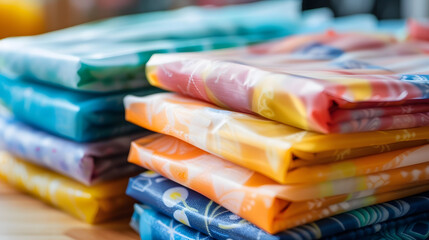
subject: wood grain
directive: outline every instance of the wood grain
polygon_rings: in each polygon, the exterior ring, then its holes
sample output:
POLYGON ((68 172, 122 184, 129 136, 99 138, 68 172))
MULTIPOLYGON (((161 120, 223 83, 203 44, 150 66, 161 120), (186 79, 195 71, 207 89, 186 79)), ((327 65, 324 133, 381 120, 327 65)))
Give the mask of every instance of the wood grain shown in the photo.
POLYGON ((93 226, 82 222, 26 194, 17 191, 0 181, 0 240, 97 240, 101 239, 106 240, 139 240, 138 235, 128 226, 129 218, 125 218, 117 221, 93 226))

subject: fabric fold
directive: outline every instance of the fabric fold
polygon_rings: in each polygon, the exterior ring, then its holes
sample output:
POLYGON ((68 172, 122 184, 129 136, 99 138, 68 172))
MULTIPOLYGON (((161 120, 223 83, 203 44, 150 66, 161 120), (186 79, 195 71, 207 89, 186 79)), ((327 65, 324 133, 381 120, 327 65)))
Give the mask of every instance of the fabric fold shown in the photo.
POLYGON ((129 161, 151 170, 155 171, 172 180, 200 193, 272 234, 296 226, 357 208, 391 200, 423 191, 428 188, 425 184, 429 181, 429 175, 425 173, 429 163, 420 164, 362 176, 318 183, 281 185, 259 174, 214 156, 176 138, 157 134, 149 136, 133 142, 129 157, 129 161))
POLYGON ((68 178, 35 165, 15 157, 4 151, 0 151, 0 179, 23 191, 35 196, 43 201, 60 209, 88 223, 97 223, 110 220, 130 214, 134 201, 125 195, 128 178, 123 178, 91 187, 85 186, 68 178))
MULTIPOLYGON (((354 210, 308 224, 286 230, 275 235, 271 235, 200 194, 189 189, 185 189, 180 185, 153 172, 146 172, 130 180, 127 190, 127 194, 135 198, 145 205, 135 205, 135 211, 130 225, 139 232, 144 239, 151 239, 159 234, 171 237, 189 237, 189 239, 206 239, 222 239, 297 240, 328 239, 357 239, 361 237, 366 237, 396 226, 401 226, 396 223, 405 224, 425 219, 429 213, 428 205, 429 197, 427 192, 408 197, 354 210), (171 228, 173 231, 166 230, 171 228)), ((425 232, 429 232, 428 227, 425 232)))
POLYGON ((127 158, 130 142, 137 139, 149 133, 140 133, 86 144, 78 143, 58 137, 24 124, 12 117, 8 117, 0 114, 0 148, 16 156, 41 166, 45 167, 74 179, 86 185, 91 185, 105 181, 132 175, 141 172, 141 168, 127 163, 127 158))
POLYGON ((133 92, 138 95, 142 96, 158 92, 159 90, 152 88, 134 90, 129 92, 120 92, 112 94, 105 94, 93 95, 44 85, 19 79, 13 80, 0 75, 0 100, 5 107, 18 119, 28 124, 35 126, 55 135, 63 137, 79 142, 87 142, 137 132, 138 128, 126 122, 123 116, 124 111, 123 100, 126 95, 133 92))
POLYGON ((147 64, 147 76, 152 85, 212 103, 231 110, 248 113, 255 113, 261 116, 299 128, 324 133, 346 133, 410 128, 429 125, 427 69, 426 65, 429 43, 415 41, 397 42, 392 36, 379 34, 373 35, 354 33, 338 33, 329 30, 325 33, 291 36, 279 41, 231 50, 192 54, 155 54, 147 64))
POLYGON ((95 92, 105 92, 144 87, 148 86, 145 74, 144 66, 153 53, 168 52, 200 51, 214 49, 241 46, 284 36, 296 32, 298 28, 299 10, 299 1, 292 0, 288 1, 274 1, 212 9, 197 7, 190 7, 178 10, 123 16, 81 25, 37 36, 11 38, 0 41, 0 71, 12 76, 23 76, 38 81, 72 89, 95 92))
POLYGON ((299 129, 252 115, 223 110, 210 104, 171 93, 160 93, 145 97, 126 96, 125 101, 127 120, 147 129, 176 137, 197 147, 231 162, 260 173, 278 182, 287 184, 314 183, 364 175, 427 162, 426 155, 429 150, 427 145, 429 137, 429 127, 425 127, 397 130, 342 134, 331 134, 325 135, 299 129))

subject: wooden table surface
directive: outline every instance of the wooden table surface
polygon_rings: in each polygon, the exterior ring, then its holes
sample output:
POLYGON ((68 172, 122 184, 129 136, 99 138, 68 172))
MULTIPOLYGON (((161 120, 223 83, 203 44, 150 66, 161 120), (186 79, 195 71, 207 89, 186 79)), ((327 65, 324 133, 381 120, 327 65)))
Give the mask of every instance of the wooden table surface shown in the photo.
POLYGON ((94 226, 84 223, 26 194, 17 191, 0 181, 0 240, 139 240, 138 235, 128 226, 129 218, 94 226))

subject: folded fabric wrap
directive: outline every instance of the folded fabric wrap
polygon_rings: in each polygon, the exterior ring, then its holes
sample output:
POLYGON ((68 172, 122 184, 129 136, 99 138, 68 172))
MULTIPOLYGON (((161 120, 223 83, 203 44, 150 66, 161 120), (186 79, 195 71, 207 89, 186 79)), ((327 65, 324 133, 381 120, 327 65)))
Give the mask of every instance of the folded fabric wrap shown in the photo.
POLYGON ((0 148, 14 155, 41 166, 45 167, 74 179, 86 185, 91 185, 105 181, 132 175, 141 172, 141 168, 127 162, 127 158, 130 142, 148 133, 146 132, 90 143, 78 143, 58 137, 24 124, 11 117, 7 117, 0 115, 0 148))
POLYGON ((174 54, 155 54, 147 64, 147 76, 152 85, 210 102, 222 107, 242 112, 253 113, 299 128, 324 133, 343 133, 410 128, 429 125, 429 91, 427 57, 428 42, 411 41, 398 43, 388 35, 373 35, 353 33, 337 33, 330 31, 325 33, 292 36, 280 41, 238 49, 204 53, 174 54))
POLYGON ((176 137, 206 151, 249 169, 260 173, 280 183, 317 183, 374 173, 427 162, 428 145, 420 145, 426 144, 429 137, 429 127, 425 127, 397 130, 342 134, 320 134, 295 128, 279 123, 252 115, 223 110, 210 104, 180 96, 172 93, 161 93, 144 97, 127 96, 125 100, 127 120, 147 129, 176 137))
POLYGON ((0 41, 0 71, 11 76, 20 76, 47 83, 74 89, 95 92, 103 92, 144 87, 148 85, 145 75, 145 70, 144 66, 153 53, 197 51, 239 46, 281 37, 293 33, 298 29, 299 7, 300 1, 272 1, 214 9, 197 7, 192 7, 171 11, 148 13, 119 17, 86 24, 37 36, 15 38, 11 38, 0 41))
MULTIPOLYGON (((274 235, 269 234, 209 199, 194 191, 184 188, 180 185, 164 178, 153 172, 147 172, 131 179, 126 193, 146 205, 135 205, 135 211, 130 225, 138 231, 143 239, 215 239, 224 240, 228 239, 291 240, 336 239, 357 239, 361 237, 367 237, 390 228, 399 226, 417 221, 426 220, 429 215, 429 196, 427 192, 392 201, 358 209, 287 230, 274 235), (156 238, 162 234, 163 238, 156 238)), ((426 228, 425 233, 429 233, 429 228, 426 228)))
POLYGON ((80 219, 89 223, 97 223, 113 219, 130 213, 134 201, 125 195, 128 178, 124 178, 91 187, 87 187, 68 178, 35 165, 15 157, 4 151, 0 151, 0 179, 25 192, 32 194, 45 202, 58 208, 80 219))
POLYGON ((136 127, 126 122, 123 116, 124 110, 123 103, 123 99, 127 94, 134 93, 141 96, 158 92, 155 88, 140 89, 127 92, 120 92, 112 94, 100 94, 96 95, 77 92, 27 81, 16 79, 13 80, 0 75, 0 102, 19 120, 37 127, 56 135, 70 139, 74 141, 83 142, 93 141, 130 133, 138 131, 136 127))
POLYGON ((129 161, 156 172, 211 199, 232 212, 246 219, 270 233, 274 233, 343 212, 366 206, 399 198, 424 191, 429 188, 426 184, 429 180, 428 170, 429 162, 367 175, 317 183, 297 184, 279 184, 257 173, 214 156, 176 138, 156 134, 143 138, 133 143, 129 157, 129 161))

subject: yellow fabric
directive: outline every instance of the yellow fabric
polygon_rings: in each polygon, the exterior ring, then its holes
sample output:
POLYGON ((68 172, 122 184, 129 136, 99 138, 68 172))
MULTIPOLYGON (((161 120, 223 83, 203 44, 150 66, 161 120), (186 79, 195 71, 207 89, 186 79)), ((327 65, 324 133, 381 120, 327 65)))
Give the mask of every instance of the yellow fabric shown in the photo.
POLYGON ((50 171, 17 158, 4 151, 0 151, 0 178, 19 189, 29 193, 50 204, 57 207, 86 222, 91 223, 95 223, 108 220, 131 212, 134 201, 125 195, 128 179, 126 178, 91 187, 90 188, 56 173, 50 171))
POLYGON ((215 155, 219 156, 229 161, 260 173, 280 183, 315 183, 368 174, 423 163, 427 161, 426 157, 429 152, 429 146, 426 141, 429 137, 429 127, 425 127, 397 130, 368 132, 344 134, 320 134, 299 129, 252 115, 224 110, 207 103, 170 93, 164 93, 143 97, 126 97, 126 118, 131 122, 153 131, 173 136, 215 155), (323 159, 319 162, 317 158, 319 155, 323 159), (382 152, 376 156, 370 154, 382 152), (363 155, 367 155, 359 158, 352 158, 363 155), (419 146, 412 148, 405 147, 419 146))

